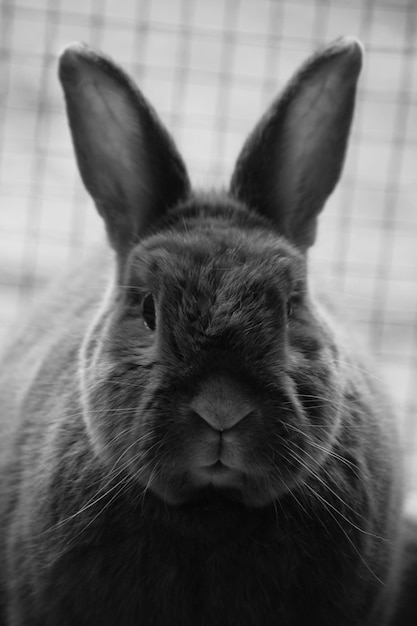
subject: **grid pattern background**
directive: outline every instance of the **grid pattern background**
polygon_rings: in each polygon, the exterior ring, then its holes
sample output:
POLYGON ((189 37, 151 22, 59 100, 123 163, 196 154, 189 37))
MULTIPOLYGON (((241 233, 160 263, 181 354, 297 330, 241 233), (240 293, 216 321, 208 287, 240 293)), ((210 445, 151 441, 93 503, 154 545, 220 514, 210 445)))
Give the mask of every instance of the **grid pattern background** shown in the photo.
POLYGON ((79 39, 107 52, 133 75, 174 136, 186 160, 195 185, 225 185, 242 142, 260 114, 298 65, 318 46, 343 34, 355 34, 364 42, 367 53, 349 152, 341 184, 330 200, 321 221, 319 238, 312 255, 313 270, 323 272, 328 288, 363 342, 371 348, 393 397, 406 437, 406 455, 411 488, 417 492, 417 2, 410 0, 0 0, 0 342, 19 324, 19 318, 49 279, 103 239, 103 229, 76 171, 56 70, 58 53, 67 42, 79 39))

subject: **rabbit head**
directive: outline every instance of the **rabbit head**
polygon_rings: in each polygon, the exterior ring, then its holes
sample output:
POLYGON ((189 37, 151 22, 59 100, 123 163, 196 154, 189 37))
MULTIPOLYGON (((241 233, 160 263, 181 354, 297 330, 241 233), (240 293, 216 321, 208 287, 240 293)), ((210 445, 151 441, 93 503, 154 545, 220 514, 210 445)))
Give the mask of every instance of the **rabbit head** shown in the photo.
POLYGON ((123 71, 107 58, 78 43, 70 46, 61 55, 60 72, 80 174, 104 221, 115 256, 115 276, 81 349, 79 376, 85 423, 97 459, 113 471, 124 472, 144 490, 173 506, 218 496, 253 507, 266 505, 302 484, 323 464, 344 423, 344 398, 349 385, 335 332, 309 294, 307 282, 307 252, 315 238, 317 217, 340 176, 351 122, 363 51, 356 40, 344 37, 315 55, 299 70, 250 135, 239 156, 228 190, 216 193, 192 192, 185 166, 173 142, 149 104, 123 71))

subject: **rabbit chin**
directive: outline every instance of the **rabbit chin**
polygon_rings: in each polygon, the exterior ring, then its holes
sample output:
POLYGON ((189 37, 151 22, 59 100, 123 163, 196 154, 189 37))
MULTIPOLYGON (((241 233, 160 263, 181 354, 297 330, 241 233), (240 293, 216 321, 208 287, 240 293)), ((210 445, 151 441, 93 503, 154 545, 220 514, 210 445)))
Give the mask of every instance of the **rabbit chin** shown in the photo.
POLYGON ((257 508, 268 506, 288 491, 288 485, 271 484, 270 481, 248 476, 246 473, 223 466, 220 462, 213 465, 194 469, 192 473, 188 472, 167 477, 157 476, 148 486, 153 493, 167 504, 175 506, 190 504, 198 504, 204 502, 207 506, 211 503, 217 506, 219 502, 237 503, 246 507, 257 508))

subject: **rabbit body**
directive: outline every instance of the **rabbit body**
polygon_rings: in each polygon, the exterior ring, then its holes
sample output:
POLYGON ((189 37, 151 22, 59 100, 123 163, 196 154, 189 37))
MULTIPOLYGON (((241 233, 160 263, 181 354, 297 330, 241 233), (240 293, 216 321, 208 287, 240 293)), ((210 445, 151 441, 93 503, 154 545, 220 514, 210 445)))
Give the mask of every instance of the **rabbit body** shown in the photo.
MULTIPOLYGON (((392 432, 370 383, 355 366, 346 370, 345 417, 331 455, 311 484, 317 498, 295 492, 284 495, 280 502, 264 507, 250 508, 214 494, 186 507, 167 506, 149 491, 144 496, 135 484, 118 484, 121 474, 109 475, 109 466, 96 456, 83 417, 83 404, 80 396, 78 354, 105 282, 99 280, 95 266, 84 290, 75 294, 66 288, 62 311, 54 311, 45 326, 45 316, 40 323, 41 336, 18 346, 6 361, 17 364, 9 370, 3 386, 10 398, 10 388, 24 380, 27 391, 18 405, 7 407, 9 418, 19 428, 2 453, 2 503, 3 557, 8 566, 2 572, 8 597, 12 599, 10 624, 278 624, 363 624, 372 606, 388 593, 380 581, 386 583, 393 573, 399 490, 393 478, 392 432)), ((379 613, 372 623, 383 624, 379 613)))
POLYGON ((0 469, 0 622, 1 626, 162 625, 387 625, 395 603, 400 535, 401 486, 395 424, 380 386, 312 295, 306 277, 306 251, 313 242, 317 215, 338 179, 349 129, 361 52, 356 43, 345 39, 317 55, 302 69, 249 138, 238 161, 227 193, 192 193, 181 158, 151 109, 126 76, 107 59, 81 47, 69 47, 61 60, 61 74, 80 172, 105 222, 114 257, 103 253, 66 281, 61 290, 31 318, 26 331, 6 352, 0 377, 2 422, 0 469), (316 150, 330 154, 319 164, 316 150))

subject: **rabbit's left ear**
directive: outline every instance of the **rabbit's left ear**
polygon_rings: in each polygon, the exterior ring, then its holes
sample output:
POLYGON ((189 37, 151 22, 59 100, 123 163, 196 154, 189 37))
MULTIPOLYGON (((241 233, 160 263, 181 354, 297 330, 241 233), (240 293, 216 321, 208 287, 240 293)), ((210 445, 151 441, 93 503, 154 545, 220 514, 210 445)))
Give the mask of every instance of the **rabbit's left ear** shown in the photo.
POLYGON ((361 68, 363 52, 361 44, 355 38, 341 38, 312 57, 297 73, 279 98, 275 101, 249 137, 238 159, 230 186, 231 193, 250 207, 271 219, 276 225, 279 231, 303 251, 314 242, 317 217, 339 178, 343 164, 354 107, 357 80, 361 68))

